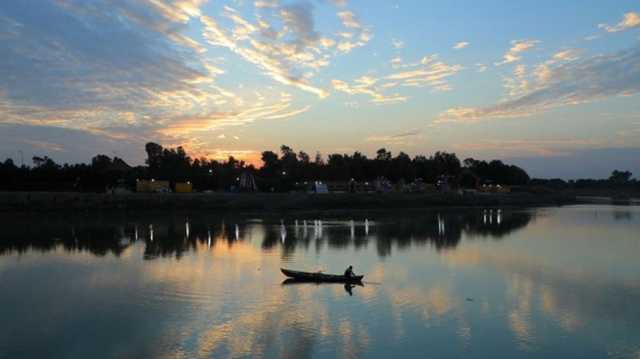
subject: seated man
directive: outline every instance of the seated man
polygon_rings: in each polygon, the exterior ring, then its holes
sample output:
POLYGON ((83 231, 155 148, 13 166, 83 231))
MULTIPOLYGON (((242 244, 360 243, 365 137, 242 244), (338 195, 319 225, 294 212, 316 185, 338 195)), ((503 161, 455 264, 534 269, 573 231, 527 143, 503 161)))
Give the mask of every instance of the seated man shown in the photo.
POLYGON ((346 270, 344 273, 344 276, 348 278, 355 276, 352 266, 350 265, 346 270))

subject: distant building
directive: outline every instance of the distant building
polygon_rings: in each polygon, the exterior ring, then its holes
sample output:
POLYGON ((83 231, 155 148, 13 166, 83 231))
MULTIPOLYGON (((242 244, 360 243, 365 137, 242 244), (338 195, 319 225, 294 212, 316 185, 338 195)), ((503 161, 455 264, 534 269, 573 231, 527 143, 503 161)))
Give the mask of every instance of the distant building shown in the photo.
POLYGON ((315 181, 312 185, 312 192, 316 193, 323 194, 329 193, 329 189, 327 185, 328 184, 323 183, 319 181, 315 181))
POLYGON ((140 179, 136 181, 136 192, 145 193, 166 193, 171 192, 170 188, 169 181, 155 180, 156 179, 146 180, 142 180, 140 179))
POLYGON ((242 192, 253 192, 257 191, 257 187, 255 179, 253 175, 249 172, 244 171, 239 178, 239 190, 242 192))
POLYGON ((175 185, 175 193, 190 193, 193 191, 193 187, 191 183, 192 182, 176 182, 175 185))

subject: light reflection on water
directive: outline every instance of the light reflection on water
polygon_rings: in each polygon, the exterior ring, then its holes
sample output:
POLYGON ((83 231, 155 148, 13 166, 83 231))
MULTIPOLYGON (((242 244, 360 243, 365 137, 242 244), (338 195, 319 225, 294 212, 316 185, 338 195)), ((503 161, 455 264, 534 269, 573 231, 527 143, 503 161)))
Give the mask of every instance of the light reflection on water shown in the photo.
POLYGON ((294 215, 261 218, 204 213, 140 215, 110 215, 44 218, 28 216, 4 217, 0 222, 0 319, 0 357, 133 357, 381 357, 531 357, 636 357, 640 356, 640 278, 640 211, 639 207, 579 206, 530 210, 489 209, 469 210, 428 210, 398 214, 380 213, 358 213, 341 216, 294 215), (279 267, 341 272, 349 263, 366 276, 364 286, 284 284, 279 267))

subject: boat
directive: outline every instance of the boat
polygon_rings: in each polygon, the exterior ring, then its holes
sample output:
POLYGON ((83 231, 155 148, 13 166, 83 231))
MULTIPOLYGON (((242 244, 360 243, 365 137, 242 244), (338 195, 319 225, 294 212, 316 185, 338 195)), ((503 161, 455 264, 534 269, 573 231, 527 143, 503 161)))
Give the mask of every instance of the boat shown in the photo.
POLYGON ((310 280, 290 278, 286 278, 281 284, 285 286, 303 284, 307 284, 311 283, 319 285, 326 284, 344 284, 345 286, 358 287, 364 287, 364 285, 361 281, 343 282, 331 282, 310 280))
POLYGON ((294 279, 299 282, 325 282, 348 283, 359 283, 363 280, 364 275, 349 277, 343 275, 327 274, 320 272, 306 272, 290 270, 281 268, 281 272, 286 276, 290 278, 294 279))

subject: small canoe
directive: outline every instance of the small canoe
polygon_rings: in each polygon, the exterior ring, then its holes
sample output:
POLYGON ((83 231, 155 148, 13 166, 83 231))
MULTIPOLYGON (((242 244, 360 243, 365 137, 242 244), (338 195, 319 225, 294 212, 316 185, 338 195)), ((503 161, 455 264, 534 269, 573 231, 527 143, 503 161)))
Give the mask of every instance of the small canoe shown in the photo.
POLYGON ((358 283, 362 281, 364 275, 349 277, 342 275, 326 274, 319 272, 314 273, 312 272, 307 272, 295 271, 281 268, 282 273, 286 276, 294 279, 298 281, 319 282, 329 282, 352 283, 358 283))
POLYGON ((291 278, 286 278, 281 284, 284 286, 304 284, 310 284, 310 283, 318 285, 326 284, 328 285, 335 284, 348 286, 355 287, 355 286, 360 287, 364 287, 364 283, 360 281, 344 282, 328 282, 307 280, 303 280, 291 278))

